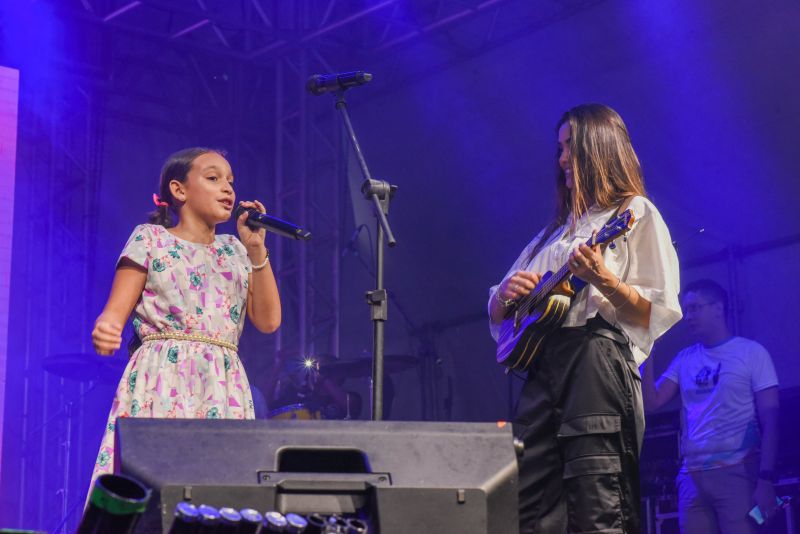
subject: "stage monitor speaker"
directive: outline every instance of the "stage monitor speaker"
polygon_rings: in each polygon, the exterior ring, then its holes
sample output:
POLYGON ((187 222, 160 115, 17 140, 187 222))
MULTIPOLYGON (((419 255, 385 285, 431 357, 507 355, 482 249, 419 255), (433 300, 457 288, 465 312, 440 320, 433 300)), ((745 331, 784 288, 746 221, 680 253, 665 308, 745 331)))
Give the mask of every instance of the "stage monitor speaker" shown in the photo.
POLYGON ((220 507, 251 508, 261 511, 274 510, 284 513, 358 514, 370 520, 372 531, 387 534, 457 533, 461 534, 514 533, 518 531, 517 462, 510 423, 383 422, 363 421, 283 421, 179 420, 118 418, 116 429, 116 461, 119 472, 137 479, 155 491, 137 532, 168 532, 176 503, 183 501, 220 507))

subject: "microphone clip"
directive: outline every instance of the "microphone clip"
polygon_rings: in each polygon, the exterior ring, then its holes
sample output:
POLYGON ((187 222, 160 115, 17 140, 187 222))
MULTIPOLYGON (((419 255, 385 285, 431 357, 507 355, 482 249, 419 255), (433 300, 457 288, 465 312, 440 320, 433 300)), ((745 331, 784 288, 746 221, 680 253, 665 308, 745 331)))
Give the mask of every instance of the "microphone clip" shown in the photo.
POLYGON ((361 191, 365 198, 369 199, 373 194, 380 200, 392 199, 398 187, 382 180, 366 179, 362 184, 361 191))
POLYGON ((380 209, 384 214, 388 214, 390 202, 397 190, 397 186, 382 180, 376 180, 369 178, 364 180, 361 187, 361 192, 367 200, 375 199, 377 201, 376 208, 380 207, 380 209))

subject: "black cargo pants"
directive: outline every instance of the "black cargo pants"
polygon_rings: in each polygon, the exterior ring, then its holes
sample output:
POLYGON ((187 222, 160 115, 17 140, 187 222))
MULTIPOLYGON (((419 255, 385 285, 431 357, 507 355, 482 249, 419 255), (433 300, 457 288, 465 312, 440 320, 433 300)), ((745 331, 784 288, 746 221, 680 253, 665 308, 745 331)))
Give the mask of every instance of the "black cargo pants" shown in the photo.
POLYGON ((640 376, 625 338, 598 316, 584 327, 562 328, 550 337, 543 353, 534 361, 518 402, 514 425, 514 433, 526 446, 519 462, 519 483, 520 533, 616 533, 635 534, 640 531, 640 508, 638 462, 644 426, 640 376))

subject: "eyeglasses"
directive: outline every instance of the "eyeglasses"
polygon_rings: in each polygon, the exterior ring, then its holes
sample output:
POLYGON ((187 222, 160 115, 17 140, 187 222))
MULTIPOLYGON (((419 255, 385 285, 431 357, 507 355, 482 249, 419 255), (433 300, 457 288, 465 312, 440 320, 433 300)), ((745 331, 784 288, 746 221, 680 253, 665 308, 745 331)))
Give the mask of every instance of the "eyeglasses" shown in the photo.
POLYGON ((700 303, 688 305, 683 307, 683 310, 685 314, 691 313, 695 313, 699 311, 703 308, 717 303, 715 302, 708 302, 706 303, 700 303))

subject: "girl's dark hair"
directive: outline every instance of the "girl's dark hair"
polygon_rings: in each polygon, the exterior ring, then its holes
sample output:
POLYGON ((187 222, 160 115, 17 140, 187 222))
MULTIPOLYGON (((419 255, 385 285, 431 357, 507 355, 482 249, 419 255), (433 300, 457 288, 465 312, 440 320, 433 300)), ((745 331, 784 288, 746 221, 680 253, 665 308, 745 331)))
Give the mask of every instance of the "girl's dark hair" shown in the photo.
POLYGON ((176 180, 182 183, 186 180, 195 159, 200 156, 207 153, 217 153, 224 156, 224 151, 203 147, 192 147, 181 150, 170 155, 161 170, 158 192, 161 201, 167 203, 167 206, 160 206, 150 213, 148 222, 169 228, 175 225, 175 217, 177 213, 177 202, 173 197, 169 185, 171 181, 176 180))

